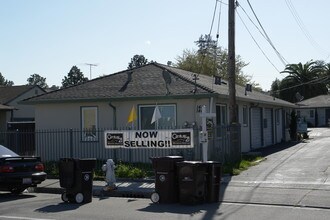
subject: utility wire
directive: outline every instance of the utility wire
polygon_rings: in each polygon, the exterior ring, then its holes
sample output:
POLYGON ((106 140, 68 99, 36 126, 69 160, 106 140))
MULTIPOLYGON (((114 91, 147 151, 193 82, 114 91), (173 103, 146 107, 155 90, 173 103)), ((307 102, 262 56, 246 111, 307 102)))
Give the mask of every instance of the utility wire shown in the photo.
POLYGON ((213 14, 211 25, 209 35, 210 36, 212 31, 215 17, 216 13, 218 0, 216 0, 213 14))
POLYGON ((279 90, 272 91, 275 92, 279 92, 287 90, 298 87, 303 85, 312 84, 316 84, 320 83, 327 82, 327 79, 328 81, 330 77, 328 76, 324 76, 326 77, 311 80, 311 81, 306 82, 296 85, 289 87, 279 90))
POLYGON ((217 42, 218 44, 218 41, 220 29, 221 14, 222 4, 223 3, 222 0, 220 2, 219 14, 218 19, 217 36, 216 34, 217 42))
POLYGON ((307 29, 300 17, 291 1, 292 0, 285 0, 287 6, 295 20, 299 27, 302 32, 311 45, 319 52, 324 53, 322 54, 327 54, 328 57, 330 55, 318 44, 307 29))
POLYGON ((239 6, 243 11, 248 18, 255 27, 264 38, 268 41, 267 37, 266 37, 262 31, 260 29, 254 22, 243 7, 241 6, 243 5, 239 5, 239 6))
POLYGON ((249 0, 247 0, 248 3, 250 8, 254 15, 259 25, 263 31, 265 35, 268 40, 268 41, 274 50, 278 57, 280 59, 284 66, 286 66, 288 63, 285 59, 278 51, 272 42, 262 25, 251 4, 249 0))
POLYGON ((268 61, 276 70, 279 73, 281 73, 271 60, 269 58, 266 54, 262 49, 256 40, 253 36, 252 34, 243 20, 240 15, 238 11, 236 9, 236 12, 238 15, 241 21, 245 27, 251 37, 257 46, 268 61))

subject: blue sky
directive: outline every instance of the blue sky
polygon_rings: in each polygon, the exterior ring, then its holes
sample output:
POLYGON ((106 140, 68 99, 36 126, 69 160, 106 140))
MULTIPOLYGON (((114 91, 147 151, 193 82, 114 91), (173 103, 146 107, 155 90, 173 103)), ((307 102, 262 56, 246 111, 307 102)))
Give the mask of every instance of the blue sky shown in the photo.
MULTIPOLYGON (((166 64, 168 60, 175 62, 178 55, 182 55, 183 50, 196 48, 194 43, 200 35, 209 33, 215 4, 215 0, 172 0, 162 1, 142 0, 138 1, 88 0, 59 0, 55 1, 35 0, 0 0, 0 26, 1 30, 0 53, 0 71, 5 78, 12 81, 17 85, 26 84, 29 76, 35 73, 45 77, 48 85, 59 85, 74 64, 80 69, 86 77, 90 77, 89 66, 84 63, 99 64, 91 69, 93 78, 127 69, 131 58, 136 54, 143 54, 147 59, 166 64)), ((260 21, 279 53, 290 63, 306 62, 312 59, 327 60, 330 53, 328 20, 330 16, 328 12, 330 1, 284 0, 249 0, 253 7, 260 21), (293 5, 307 31, 309 39, 302 32, 287 5, 288 1, 293 5)), ((264 52, 273 64, 268 61, 251 38, 238 16, 236 16, 236 54, 240 55, 249 65, 243 69, 244 73, 252 76, 252 80, 260 84, 264 90, 268 90, 276 77, 280 79, 287 75, 278 73, 274 66, 280 71, 284 70, 284 65, 276 55, 274 51, 245 15, 242 8, 254 19, 246 0, 241 0, 237 11, 264 52)), ((219 44, 227 49, 227 20, 228 1, 224 0, 221 8, 219 44)), ((216 21, 211 34, 215 39, 217 22, 216 21)))

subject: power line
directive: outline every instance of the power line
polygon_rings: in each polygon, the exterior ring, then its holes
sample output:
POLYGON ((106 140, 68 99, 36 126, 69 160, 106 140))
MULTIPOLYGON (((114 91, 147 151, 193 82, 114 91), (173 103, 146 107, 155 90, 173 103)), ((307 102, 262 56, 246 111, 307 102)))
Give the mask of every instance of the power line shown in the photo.
POLYGON ((298 87, 303 85, 312 84, 324 83, 328 81, 326 80, 329 80, 330 77, 328 76, 324 76, 326 77, 311 80, 311 81, 306 82, 296 85, 289 87, 279 90, 272 91, 275 92, 279 92, 287 90, 298 87))
POLYGON ((302 32, 306 38, 309 42, 317 51, 327 55, 329 58, 329 54, 323 49, 322 48, 315 40, 307 29, 300 17, 291 1, 292 0, 285 0, 287 6, 295 20, 299 27, 302 32))
POLYGON ((243 5, 239 5, 239 6, 243 11, 248 18, 255 27, 264 38, 268 41, 267 37, 266 37, 262 31, 260 29, 254 22, 243 7, 241 6, 243 5))
POLYGON ((278 73, 281 73, 271 60, 269 58, 260 46, 256 40, 253 36, 252 34, 243 20, 240 15, 238 11, 236 9, 236 12, 238 15, 241 21, 251 37, 259 49, 271 65, 275 68, 278 73))
POLYGON ((268 41, 274 50, 278 57, 284 65, 285 67, 288 63, 285 59, 279 52, 276 48, 274 44, 272 42, 270 38, 266 32, 260 21, 253 8, 249 0, 247 0, 248 3, 250 8, 254 15, 258 23, 263 31, 265 35, 268 40, 268 41))
POLYGON ((209 34, 210 36, 213 28, 213 26, 216 13, 218 0, 216 0, 215 3, 215 4, 212 20, 209 34))

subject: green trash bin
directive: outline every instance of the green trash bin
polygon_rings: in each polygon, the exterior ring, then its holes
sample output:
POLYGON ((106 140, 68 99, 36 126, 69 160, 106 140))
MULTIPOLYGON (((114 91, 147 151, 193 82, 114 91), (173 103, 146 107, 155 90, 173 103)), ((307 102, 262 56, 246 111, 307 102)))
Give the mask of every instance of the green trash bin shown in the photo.
POLYGON ((185 161, 177 163, 178 172, 179 190, 179 199, 181 204, 192 205, 204 203, 206 199, 207 188, 206 187, 207 168, 207 164, 199 161, 185 161))
POLYGON ((219 202, 220 192, 220 186, 222 166, 223 165, 219 162, 215 161, 209 161, 205 162, 207 168, 206 183, 207 184, 206 189, 206 202, 209 203, 214 203, 219 202))
POLYGON ((153 157, 149 159, 151 159, 153 168, 155 172, 155 192, 151 196, 152 202, 157 203, 176 203, 179 201, 178 192, 178 187, 177 170, 176 166, 177 162, 183 161, 184 160, 182 156, 168 156, 164 157, 153 157))
POLYGON ((81 159, 65 158, 61 158, 59 163, 60 185, 63 188, 65 188, 65 192, 63 193, 61 197, 64 202, 87 203, 92 201, 93 185, 93 174, 96 162, 96 158, 81 159))

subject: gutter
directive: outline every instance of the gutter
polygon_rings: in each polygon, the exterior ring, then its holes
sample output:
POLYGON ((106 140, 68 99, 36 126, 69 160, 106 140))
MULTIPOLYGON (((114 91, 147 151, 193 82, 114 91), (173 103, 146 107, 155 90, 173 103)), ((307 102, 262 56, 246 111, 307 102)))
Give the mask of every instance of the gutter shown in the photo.
POLYGON ((110 101, 108 105, 113 109, 113 122, 114 128, 112 129, 117 129, 117 124, 116 119, 117 111, 116 106, 114 106, 110 101))
MULTIPOLYGON (((206 93, 202 94, 181 95, 173 95, 169 96, 165 95, 149 96, 133 96, 127 97, 129 96, 121 97, 112 97, 111 100, 114 101, 122 101, 143 100, 151 100, 158 99, 162 100, 171 99, 191 99, 202 98, 217 97, 218 94, 214 93, 206 93)), ((31 104, 29 105, 38 104, 45 104, 66 103, 87 102, 96 102, 109 101, 109 98, 84 98, 80 99, 78 98, 76 99, 67 99, 39 100, 28 100, 20 101, 19 104, 27 104, 25 105, 31 104)))

